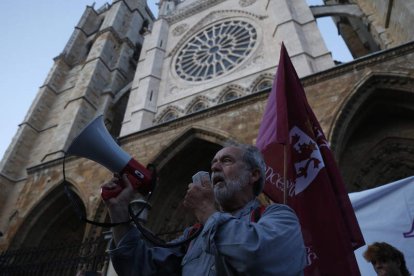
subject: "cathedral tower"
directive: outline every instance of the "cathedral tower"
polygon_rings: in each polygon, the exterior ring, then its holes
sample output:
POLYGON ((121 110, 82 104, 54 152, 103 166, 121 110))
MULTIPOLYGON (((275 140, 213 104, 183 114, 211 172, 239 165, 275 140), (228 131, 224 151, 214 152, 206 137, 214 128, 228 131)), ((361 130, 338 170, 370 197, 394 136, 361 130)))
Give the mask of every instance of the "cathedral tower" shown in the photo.
MULTIPOLYGON (((105 114, 107 126, 115 137, 119 134, 119 128, 128 98, 125 92, 133 79, 137 63, 144 39, 144 34, 154 20, 154 16, 147 6, 145 0, 123 0, 104 5, 98 9, 88 5, 79 21, 61 54, 54 59, 54 64, 18 130, 0 165, 2 191, 0 198, 1 217, 0 222, 1 231, 14 235, 13 224, 15 219, 27 216, 26 212, 33 211, 31 205, 54 190, 59 183, 50 183, 52 178, 44 171, 46 166, 61 161, 65 149, 86 123, 99 114, 105 114), (27 184, 33 175, 40 178, 44 176, 49 179, 42 187, 35 187, 27 184)), ((30 229, 26 224, 24 232, 16 243, 16 247, 24 243, 26 234, 29 235, 30 229)), ((38 245, 42 238, 31 239, 28 245, 38 245)), ((55 227, 51 218, 49 226, 42 225, 44 230, 55 227)), ((83 231, 79 239, 82 240, 83 231)))

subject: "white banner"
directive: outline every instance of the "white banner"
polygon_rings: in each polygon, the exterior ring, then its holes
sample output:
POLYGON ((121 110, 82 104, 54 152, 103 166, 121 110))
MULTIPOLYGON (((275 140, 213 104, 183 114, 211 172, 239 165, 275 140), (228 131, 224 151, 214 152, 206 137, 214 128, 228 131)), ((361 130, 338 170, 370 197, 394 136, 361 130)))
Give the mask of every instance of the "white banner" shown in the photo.
POLYGON ((350 193, 349 196, 356 214, 360 227, 367 245, 363 246, 354 252, 362 275, 376 275, 372 265, 363 258, 363 254, 369 245, 375 242, 386 242, 397 248, 404 254, 408 269, 414 276, 414 177, 410 177, 402 180, 371 189, 360 192, 350 193))

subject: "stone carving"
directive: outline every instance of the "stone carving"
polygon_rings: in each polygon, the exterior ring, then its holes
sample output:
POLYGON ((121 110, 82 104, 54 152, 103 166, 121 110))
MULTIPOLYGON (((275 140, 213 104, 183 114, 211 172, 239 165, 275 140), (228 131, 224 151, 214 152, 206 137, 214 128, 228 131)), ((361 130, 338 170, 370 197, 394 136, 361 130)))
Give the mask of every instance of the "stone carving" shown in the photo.
POLYGON ((187 29, 188 31, 189 25, 185 23, 184 23, 182 24, 181 24, 177 26, 173 29, 172 34, 175 36, 179 36, 183 34, 187 29))
POLYGON ((251 5, 255 3, 257 0, 240 0, 239 3, 240 6, 242 7, 246 7, 251 5))
POLYGON ((186 7, 182 9, 174 10, 170 15, 163 17, 171 24, 172 24, 180 20, 187 18, 204 10, 219 3, 226 1, 224 0, 213 0, 207 1, 203 0, 199 0, 192 3, 186 7))

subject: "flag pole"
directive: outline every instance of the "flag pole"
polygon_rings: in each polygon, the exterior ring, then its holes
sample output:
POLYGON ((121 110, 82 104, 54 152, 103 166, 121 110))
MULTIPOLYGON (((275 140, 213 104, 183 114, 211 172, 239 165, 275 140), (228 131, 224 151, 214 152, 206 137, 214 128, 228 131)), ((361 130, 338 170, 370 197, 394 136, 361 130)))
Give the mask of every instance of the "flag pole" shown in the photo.
POLYGON ((284 153, 283 172, 283 187, 284 185, 283 192, 283 204, 287 204, 287 145, 285 144, 283 145, 284 153))

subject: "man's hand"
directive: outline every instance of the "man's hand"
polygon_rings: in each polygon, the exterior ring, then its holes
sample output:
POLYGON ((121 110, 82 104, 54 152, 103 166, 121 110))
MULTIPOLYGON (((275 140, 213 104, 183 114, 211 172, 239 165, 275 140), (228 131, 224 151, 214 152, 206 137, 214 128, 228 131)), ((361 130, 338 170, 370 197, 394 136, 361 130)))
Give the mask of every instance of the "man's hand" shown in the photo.
POLYGON ((108 182, 102 185, 101 188, 104 189, 108 190, 115 189, 119 187, 123 188, 122 189, 121 192, 117 195, 106 200, 104 200, 107 206, 111 208, 111 205, 115 205, 129 203, 132 199, 135 193, 135 191, 127 175, 128 174, 121 175, 123 176, 116 175, 108 182))
MULTIPOLYGON (((119 184, 123 187, 122 191, 115 197, 110 198, 104 201, 107 207, 112 223, 125 222, 130 219, 128 208, 129 203, 130 203, 134 196, 135 192, 126 174, 124 174, 121 179, 117 176, 116 176, 102 186, 102 188, 111 189, 118 187, 119 184)), ((122 238, 130 228, 130 224, 122 224, 113 228, 113 235, 115 243, 118 244, 122 238)))
POLYGON ((213 188, 211 183, 208 179, 203 179, 200 185, 192 183, 189 184, 187 192, 183 202, 184 206, 192 210, 200 223, 204 224, 207 220, 213 213, 217 211, 215 207, 215 200, 213 188))

